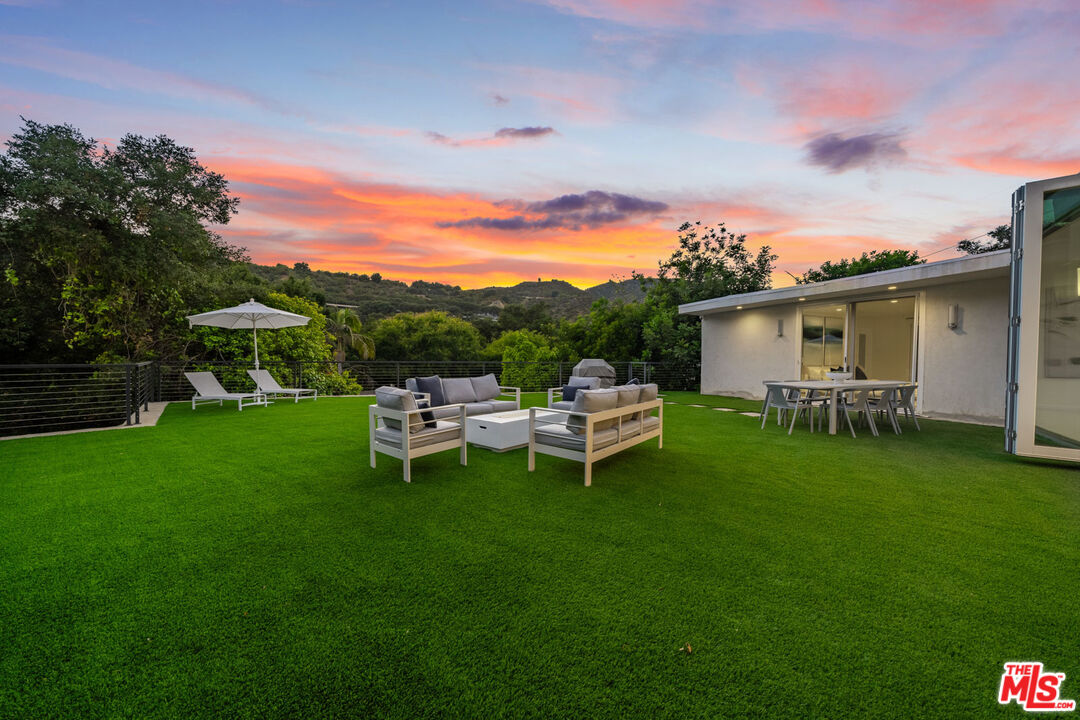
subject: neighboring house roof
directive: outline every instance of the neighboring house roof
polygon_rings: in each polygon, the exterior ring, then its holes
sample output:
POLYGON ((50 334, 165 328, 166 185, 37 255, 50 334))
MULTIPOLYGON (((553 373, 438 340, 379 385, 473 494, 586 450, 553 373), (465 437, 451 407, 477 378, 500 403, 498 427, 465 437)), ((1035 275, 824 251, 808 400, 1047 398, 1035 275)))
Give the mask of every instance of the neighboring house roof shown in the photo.
POLYGON ((879 293, 893 286, 900 291, 952 282, 961 282, 999 276, 1006 277, 1009 273, 1011 253, 1008 249, 976 255, 841 278, 815 283, 726 296, 680 305, 679 314, 704 315, 747 308, 792 303, 804 299, 808 302, 879 293))

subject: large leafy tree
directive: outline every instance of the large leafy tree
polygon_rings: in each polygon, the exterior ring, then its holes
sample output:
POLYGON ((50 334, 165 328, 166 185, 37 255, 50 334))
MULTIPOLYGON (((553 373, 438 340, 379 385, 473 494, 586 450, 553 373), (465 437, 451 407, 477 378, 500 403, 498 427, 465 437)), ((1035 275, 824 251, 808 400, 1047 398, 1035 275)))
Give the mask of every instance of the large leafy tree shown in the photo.
POLYGON ((980 254, 993 251, 1007 249, 1011 247, 1012 228, 1011 224, 1000 225, 986 233, 988 239, 982 242, 978 239, 962 240, 957 245, 958 249, 968 254, 980 254))
POLYGON ((700 319, 694 316, 679 315, 678 305, 716 297, 771 288, 771 277, 777 257, 768 245, 760 247, 756 253, 747 248, 745 234, 734 235, 722 222, 714 227, 698 223, 684 223, 678 230, 678 247, 668 259, 660 262, 655 281, 635 273, 646 292, 647 317, 642 328, 643 350, 641 359, 684 363, 700 361, 700 319))
POLYGON ((164 136, 148 138, 127 134, 113 149, 98 143, 70 125, 45 125, 24 119, 23 127, 7 142, 7 152, 0 157, 0 317, 0 356, 10 361, 144 359, 171 353, 190 339, 182 316, 211 301, 216 276, 233 273, 234 261, 242 259, 242 251, 227 244, 207 226, 226 224, 236 211, 238 200, 229 195, 225 178, 200 166, 193 151, 164 136))
POLYGON ((643 351, 643 327, 649 317, 650 307, 642 303, 626 303, 600 298, 593 302, 589 313, 569 322, 564 322, 559 329, 558 338, 560 347, 564 349, 560 359, 579 359, 585 357, 605 358, 611 361, 632 360, 640 358, 643 351))
POLYGON ((889 250, 864 252, 860 257, 844 258, 836 262, 826 261, 818 269, 809 269, 801 276, 795 278, 797 284, 806 284, 886 270, 921 264, 927 262, 915 251, 899 250, 889 250))
POLYGON ((401 313, 380 320, 372 329, 370 334, 382 358, 392 360, 471 360, 480 357, 482 348, 482 339, 478 330, 465 320, 453 317, 442 311, 430 311, 423 313, 401 313))

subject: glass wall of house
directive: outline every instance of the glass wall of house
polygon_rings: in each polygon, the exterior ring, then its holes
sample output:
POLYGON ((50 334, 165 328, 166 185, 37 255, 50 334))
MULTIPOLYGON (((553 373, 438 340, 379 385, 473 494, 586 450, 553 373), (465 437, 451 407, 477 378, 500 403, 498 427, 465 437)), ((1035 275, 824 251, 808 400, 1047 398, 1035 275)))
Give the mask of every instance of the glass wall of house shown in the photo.
POLYGON ((1080 186, 1045 191, 1042 204, 1042 234, 1039 303, 1040 310, 1035 417, 1035 444, 1053 447, 1080 448, 1080 186))
POLYGON ((853 303, 853 329, 850 342, 851 362, 856 377, 884 380, 915 381, 914 352, 916 341, 915 296, 902 297, 853 303))
POLYGON ((802 313, 801 342, 801 380, 821 380, 826 379, 825 373, 843 367, 846 347, 844 341, 847 311, 847 306, 843 304, 832 304, 805 307, 802 313))

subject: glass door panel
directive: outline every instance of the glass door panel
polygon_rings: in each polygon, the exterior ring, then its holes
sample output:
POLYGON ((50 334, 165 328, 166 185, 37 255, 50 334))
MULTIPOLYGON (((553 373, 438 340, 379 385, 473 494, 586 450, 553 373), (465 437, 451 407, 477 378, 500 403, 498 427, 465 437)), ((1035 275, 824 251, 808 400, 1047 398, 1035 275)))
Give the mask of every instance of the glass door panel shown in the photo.
POLYGON ((1045 192, 1043 197, 1042 250, 1039 295, 1040 312, 1035 417, 1035 444, 1055 447, 1080 448, 1080 186, 1045 192))

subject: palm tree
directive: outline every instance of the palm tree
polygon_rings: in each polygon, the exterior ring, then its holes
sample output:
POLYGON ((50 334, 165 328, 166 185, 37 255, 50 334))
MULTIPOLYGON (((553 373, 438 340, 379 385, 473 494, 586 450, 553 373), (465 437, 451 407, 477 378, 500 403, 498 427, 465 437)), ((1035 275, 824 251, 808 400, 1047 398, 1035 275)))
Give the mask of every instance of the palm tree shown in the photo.
POLYGON ((372 359, 375 355, 375 347, 372 338, 362 333, 362 324, 359 318, 352 310, 345 308, 338 308, 328 315, 326 328, 334 343, 334 358, 338 366, 338 372, 342 372, 342 364, 346 357, 346 349, 351 347, 359 353, 362 359, 372 359))

